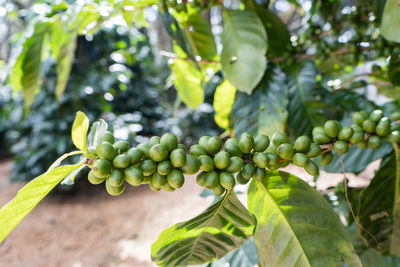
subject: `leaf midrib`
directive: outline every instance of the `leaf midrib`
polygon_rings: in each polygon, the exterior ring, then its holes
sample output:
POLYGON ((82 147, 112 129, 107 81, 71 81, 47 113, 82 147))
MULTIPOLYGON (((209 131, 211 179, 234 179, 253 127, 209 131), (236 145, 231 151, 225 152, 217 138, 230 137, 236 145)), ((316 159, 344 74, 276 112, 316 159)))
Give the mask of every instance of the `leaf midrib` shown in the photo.
POLYGON ((305 257, 309 266, 311 267, 312 266, 305 252, 303 247, 297 237, 286 216, 280 209, 278 204, 272 196, 269 191, 263 183, 259 181, 256 182, 260 184, 261 184, 262 188, 266 191, 266 195, 270 198, 271 201, 277 209, 281 215, 285 220, 284 221, 292 233, 294 237, 294 240, 296 240, 296 242, 301 249, 302 253, 305 257))

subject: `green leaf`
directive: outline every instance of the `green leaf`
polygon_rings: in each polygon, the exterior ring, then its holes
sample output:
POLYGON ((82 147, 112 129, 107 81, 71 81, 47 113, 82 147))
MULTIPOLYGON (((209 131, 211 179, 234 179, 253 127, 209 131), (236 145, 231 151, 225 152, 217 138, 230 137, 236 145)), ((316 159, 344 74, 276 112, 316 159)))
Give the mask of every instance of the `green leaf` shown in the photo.
POLYGON ((203 89, 201 85, 201 75, 200 71, 196 68, 194 64, 185 60, 179 59, 175 59, 171 66, 172 72, 172 80, 177 90, 180 97, 185 104, 193 108, 197 108, 204 100, 204 96, 203 89))
POLYGON ((104 120, 100 119, 100 120, 93 123, 87 139, 88 143, 88 147, 96 147, 99 143, 100 140, 99 139, 100 136, 107 131, 108 125, 104 120))
POLYGON ((51 170, 39 176, 27 184, 17 193, 16 197, 0 209, 0 241, 1 243, 4 239, 17 225, 46 195, 66 176, 82 165, 80 162, 79 164, 62 166, 51 170))
POLYGON ((286 172, 270 172, 262 181, 252 180, 248 192, 248 210, 256 216, 257 224, 254 236, 260 262, 260 266, 342 266, 343 262, 348 266, 361 266, 357 256, 343 226, 332 207, 328 203, 317 191, 299 178, 286 172))
POLYGON ((385 39, 390 40, 388 41, 400 42, 400 6, 398 0, 387 0, 384 9, 383 13, 382 22, 380 28, 381 33, 385 39))
POLYGON ((400 266, 400 258, 392 256, 386 256, 386 257, 381 255, 375 250, 371 248, 370 248, 361 254, 360 258, 363 267, 395 267, 400 266))
POLYGON ((73 125, 71 134, 73 143, 78 149, 82 150, 87 151, 87 145, 86 143, 87 133, 89 126, 89 120, 83 112, 79 111, 77 111, 75 119, 73 125))
POLYGON ((44 42, 48 27, 48 23, 40 21, 35 23, 32 30, 28 31, 28 35, 24 41, 19 55, 16 59, 9 78, 14 90, 16 91, 21 90, 23 91, 25 110, 27 110, 33 102, 34 98, 40 87, 41 80, 40 75, 42 59, 42 51, 44 46, 44 42))
POLYGON ((217 87, 214 95, 214 99, 213 104, 215 112, 215 121, 221 128, 228 129, 230 128, 229 121, 230 114, 235 100, 236 88, 227 80, 225 80, 217 87))
POLYGON ((254 0, 245 0, 246 7, 256 13, 264 25, 268 36, 268 57, 271 58, 284 56, 291 46, 290 38, 290 34, 284 22, 280 18, 279 16, 270 10, 264 7, 264 5, 257 4, 254 0))
POLYGON ((389 79, 393 85, 400 85, 400 53, 392 53, 389 61, 388 68, 388 75, 389 79))
POLYGON ((195 264, 203 264, 222 257, 229 252, 238 248, 253 234, 254 226, 255 222, 254 218, 241 203, 237 198, 234 192, 228 192, 221 200, 211 206, 202 213, 189 221, 177 224, 163 231, 156 242, 152 244, 151 252, 152 260, 160 266, 185 266, 195 264))
POLYGON ((400 197, 399 186, 400 180, 398 154, 398 148, 395 144, 396 151, 382 161, 380 168, 375 175, 368 187, 363 190, 360 196, 360 207, 358 213, 359 222, 370 234, 360 230, 360 233, 369 245, 382 253, 389 253, 398 256, 400 255, 400 197), (370 236, 371 233, 380 245, 370 236))
POLYGON ((262 23, 256 14, 248 10, 224 10, 223 14, 224 24, 224 29, 222 35, 223 48, 221 54, 221 62, 223 75, 228 80, 239 90, 250 94, 262 78, 266 68, 267 36, 266 32, 262 23))
POLYGON ((285 83, 285 76, 281 69, 276 65, 271 63, 268 68, 262 80, 252 94, 250 95, 239 93, 233 106, 232 111, 233 122, 236 135, 239 135, 244 132, 248 132, 254 134, 266 134, 270 136, 275 132, 283 132, 285 131, 288 114, 286 110, 286 107, 288 103, 287 94, 287 87, 285 83))
POLYGON ((182 23, 185 34, 190 45, 193 50, 194 55, 199 56, 203 59, 209 60, 213 60, 217 55, 217 50, 213 35, 209 24, 200 13, 193 13, 189 15, 187 20, 182 23))

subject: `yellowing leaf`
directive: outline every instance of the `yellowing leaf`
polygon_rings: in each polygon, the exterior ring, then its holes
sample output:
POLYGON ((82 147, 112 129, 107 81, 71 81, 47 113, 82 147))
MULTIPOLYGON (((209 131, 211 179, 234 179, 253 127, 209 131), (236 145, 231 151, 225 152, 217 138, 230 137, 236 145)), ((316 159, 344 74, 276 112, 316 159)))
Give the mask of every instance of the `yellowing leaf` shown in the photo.
POLYGON ((89 120, 83 112, 79 111, 78 113, 77 111, 76 117, 73 124, 71 136, 72 136, 72 140, 74 144, 78 149, 87 151, 87 146, 86 141, 87 133, 89 126, 89 120))
POLYGON ((229 116, 231 112, 233 104, 235 99, 236 89, 228 80, 223 81, 216 89, 214 96, 214 100, 213 104, 215 112, 215 120, 217 124, 221 127, 225 129, 229 129, 229 116))
POLYGON ((177 90, 180 97, 185 104, 192 108, 196 108, 203 102, 204 98, 203 88, 201 86, 201 74, 199 70, 192 63, 185 60, 179 59, 175 59, 173 64, 171 65, 172 73, 172 80, 177 90))

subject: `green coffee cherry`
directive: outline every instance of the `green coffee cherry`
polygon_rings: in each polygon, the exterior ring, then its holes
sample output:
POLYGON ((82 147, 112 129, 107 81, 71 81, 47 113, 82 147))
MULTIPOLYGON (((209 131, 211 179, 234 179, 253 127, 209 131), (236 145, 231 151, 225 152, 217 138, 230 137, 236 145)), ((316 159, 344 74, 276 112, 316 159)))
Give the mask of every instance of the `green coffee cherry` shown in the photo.
POLYGON ((397 112, 393 112, 390 117, 391 120, 394 121, 400 121, 400 112, 396 111, 397 112))
POLYGON ((127 155, 123 154, 121 155, 117 155, 113 160, 113 165, 116 169, 117 168, 123 169, 129 166, 130 162, 130 157, 127 155))
POLYGON ((351 125, 351 126, 355 133, 356 132, 363 132, 363 130, 362 126, 355 124, 351 125))
POLYGON ((335 120, 328 120, 324 125, 324 129, 328 136, 332 138, 336 138, 338 136, 341 126, 339 122, 335 120))
POLYGON ((308 156, 310 158, 316 157, 320 155, 321 151, 321 149, 319 145, 315 143, 311 143, 310 147, 307 153, 306 152, 306 156, 308 156))
POLYGON ((257 181, 262 181, 266 175, 266 171, 265 168, 256 168, 254 175, 253 174, 254 179, 259 180, 257 181))
POLYGON ((199 170, 200 166, 200 162, 198 159, 191 155, 186 155, 186 162, 184 166, 180 168, 184 174, 194 174, 199 170))
POLYGON ((89 171, 88 175, 88 179, 91 184, 96 185, 100 184, 106 179, 104 178, 100 178, 95 175, 92 169, 91 171, 89 171))
POLYGON ((347 126, 343 127, 339 132, 338 137, 339 140, 346 141, 350 140, 354 133, 354 132, 353 128, 349 126, 347 126))
POLYGON ((152 136, 149 141, 148 144, 150 148, 155 145, 158 144, 160 144, 160 139, 162 139, 158 136, 152 136))
POLYGON ((390 132, 392 132, 398 130, 400 131, 400 123, 398 122, 392 122, 390 126, 390 132))
POLYGON ((388 135, 389 135, 390 131, 390 121, 387 117, 383 117, 378 123, 376 127, 375 131, 377 134, 378 135, 384 137, 388 135))
POLYGON ((155 187, 160 188, 167 183, 167 177, 166 175, 162 175, 156 172, 155 172, 152 177, 152 183, 155 187))
POLYGON ((162 175, 168 175, 171 171, 173 166, 172 165, 170 161, 169 160, 165 160, 161 162, 157 165, 157 172, 162 175))
POLYGON ((269 162, 268 163, 268 158, 264 153, 258 152, 254 154, 253 159, 254 164, 259 168, 265 168, 267 167, 269 162))
POLYGON ((233 175, 229 172, 221 172, 219 176, 219 182, 222 187, 228 190, 232 190, 235 185, 235 179, 233 175))
POLYGON ((160 140, 160 144, 164 145, 167 149, 169 153, 178 147, 178 139, 174 134, 170 133, 165 133, 165 134, 161 136, 160 140))
POLYGON ((214 162, 212 158, 206 155, 202 155, 198 157, 198 158, 200 162, 200 169, 206 172, 210 171, 214 169, 214 162))
POLYGON ((230 158, 230 163, 226 170, 227 171, 231 173, 236 173, 240 171, 243 168, 244 164, 242 158, 235 156, 230 158))
POLYGON ((261 135, 256 136, 254 140, 254 150, 257 152, 261 152, 265 151, 268 147, 270 143, 269 137, 265 135, 261 134, 261 135))
POLYGON ((238 184, 242 184, 243 185, 248 183, 249 179, 244 178, 242 174, 242 172, 238 172, 240 173, 237 173, 236 178, 236 180, 238 184))
POLYGON ((111 143, 109 144, 113 144, 115 142, 114 137, 112 133, 108 131, 104 132, 99 138, 99 143, 106 142, 111 143))
POLYGON ((141 152, 142 150, 142 156, 143 158, 147 158, 147 159, 149 158, 149 154, 150 146, 147 144, 139 144, 136 148, 140 150, 141 152))
POLYGON ((142 150, 136 148, 132 148, 128 150, 127 155, 129 156, 130 160, 130 164, 135 164, 139 162, 142 158, 143 154, 142 150))
POLYGON ((320 163, 322 166, 326 166, 330 164, 332 162, 333 158, 333 156, 334 156, 332 152, 327 152, 323 154, 322 154, 321 158, 320 163))
POLYGON ((301 136, 295 139, 294 147, 297 152, 301 152, 306 153, 309 149, 311 144, 311 140, 310 137, 303 135, 305 136, 301 136))
POLYGON ((219 152, 222 146, 222 140, 217 136, 212 136, 214 137, 210 137, 207 142, 207 151, 210 155, 214 155, 215 153, 219 152))
POLYGON ((186 149, 185 145, 181 144, 178 144, 178 145, 177 149, 181 149, 182 150, 186 153, 186 149))
POLYGON ((161 189, 165 191, 166 192, 171 192, 175 191, 175 187, 174 189, 168 182, 166 183, 162 186, 161 185, 161 189))
POLYGON ((398 130, 394 131, 393 131, 387 136, 387 140, 392 143, 399 143, 400 141, 400 131, 398 130))
POLYGON ((267 155, 268 161, 268 168, 270 168, 270 167, 278 164, 278 160, 279 160, 277 155, 272 153, 265 153, 266 157, 267 155))
POLYGON ((177 189, 183 186, 184 182, 184 176, 181 171, 177 169, 173 169, 167 176, 167 180, 169 184, 170 185, 174 188, 177 189))
POLYGON ((317 126, 313 128, 312 132, 312 136, 317 136, 315 135, 322 134, 327 135, 326 131, 325 131, 324 127, 320 126, 317 126))
POLYGON ((116 152, 114 148, 113 149, 113 145, 107 142, 100 143, 102 144, 97 145, 96 150, 97 154, 100 159, 103 159, 111 161, 113 160, 116 154, 116 152))
POLYGON ((334 150, 339 154, 344 154, 348 152, 349 148, 348 144, 346 142, 339 140, 334 143, 334 150))
POLYGON ((352 144, 356 144, 365 140, 365 135, 363 131, 355 131, 352 136, 350 140, 350 141, 352 144))
POLYGON ((358 148, 363 149, 367 148, 368 147, 368 143, 365 141, 361 141, 356 144, 358 148))
POLYGON ((207 173, 208 172, 204 172, 205 171, 201 172, 201 173, 197 175, 196 180, 196 182, 199 186, 204 187, 205 185, 205 180, 207 173))
POLYGON ((209 172, 206 175, 204 184, 207 189, 212 189, 218 185, 219 183, 219 176, 217 172, 213 171, 209 172))
POLYGON ((109 184, 113 186, 113 187, 117 187, 121 186, 124 182, 124 174, 121 170, 117 169, 113 169, 111 173, 107 180, 109 180, 109 184))
POLYGON ((313 176, 318 176, 319 174, 319 169, 317 165, 312 161, 310 160, 304 169, 305 169, 307 173, 313 176))
POLYGON ((270 144, 266 151, 268 153, 276 154, 277 152, 277 150, 275 146, 271 143, 270 144))
POLYGON ((229 166, 230 162, 230 154, 227 152, 225 151, 221 151, 216 154, 215 153, 214 159, 214 163, 215 167, 222 170, 229 166))
POLYGON ((114 143, 113 146, 117 154, 119 154, 127 152, 130 148, 129 143, 126 141, 118 141, 114 143))
POLYGON ((147 176, 143 176, 143 180, 142 184, 150 184, 152 180, 152 176, 154 175, 151 175, 147 176))
POLYGON ((224 188, 219 184, 218 184, 212 189, 214 193, 214 194, 218 196, 222 196, 225 192, 225 188, 224 188))
POLYGON ((196 157, 198 157, 202 155, 207 155, 207 151, 202 146, 198 145, 194 145, 192 146, 191 146, 190 150, 190 154, 196 157))
POLYGON ((327 144, 331 142, 331 139, 327 134, 319 133, 314 136, 313 137, 313 141, 317 144, 321 145, 322 144, 327 144))
POLYGON ((285 143, 289 143, 289 139, 288 138, 285 134, 281 133, 274 133, 272 137, 272 143, 276 148, 280 146, 281 144, 285 143))
POLYGON ((363 130, 369 133, 373 133, 374 132, 376 127, 376 123, 373 121, 369 119, 365 120, 362 124, 363 130))
POLYGON ((225 143, 225 151, 226 151, 232 156, 236 156, 240 157, 244 154, 240 151, 239 145, 239 141, 235 138, 229 138, 225 143))
POLYGON ((254 165, 250 163, 247 163, 243 168, 241 172, 241 173, 243 177, 244 178, 248 180, 254 175, 255 169, 254 165))
POLYGON ((367 119, 368 119, 368 114, 364 111, 359 111, 354 113, 353 112, 352 118, 355 123, 360 126, 362 126, 363 122, 367 119))
POLYGON ((294 164, 299 167, 305 167, 308 163, 309 159, 305 154, 301 153, 295 153, 293 156, 292 160, 293 164, 294 164))
POLYGON ((160 162, 164 160, 168 157, 168 149, 165 145, 161 144, 157 144, 153 146, 152 146, 149 151, 149 156, 152 160, 156 162, 160 162))
POLYGON ((382 139, 378 136, 374 136, 376 135, 369 137, 367 144, 368 142, 368 147, 374 149, 375 149, 379 148, 382 144, 382 139))
POLYGON ((178 148, 178 149, 173 150, 170 155, 170 160, 172 165, 176 168, 183 167, 186 163, 186 154, 183 150, 178 148))
POLYGON ((285 143, 279 146, 277 150, 277 154, 278 154, 280 158, 287 160, 291 160, 294 153, 293 145, 285 143))
POLYGON ((140 164, 140 168, 144 176, 149 176, 153 174, 156 171, 157 167, 156 163, 152 160, 150 159, 149 159, 142 161, 140 164))
POLYGON ((161 190, 161 188, 157 187, 153 184, 150 182, 149 185, 149 187, 152 191, 157 192, 161 190))
POLYGON ((246 154, 251 152, 254 147, 254 141, 253 137, 249 134, 247 133, 243 133, 240 137, 239 143, 239 147, 240 151, 246 154))
POLYGON ((375 110, 370 114, 369 119, 370 120, 376 123, 379 122, 384 115, 382 111, 380 110, 375 110))
POLYGON ((115 187, 110 184, 110 180, 108 179, 107 179, 105 184, 106 186, 106 190, 109 194, 113 196, 117 196, 122 194, 125 188, 125 184, 123 182, 121 186, 115 187))
POLYGON ((108 176, 111 172, 111 168, 112 166, 110 161, 103 159, 99 159, 94 162, 92 169, 94 175, 99 178, 104 178, 108 176))
POLYGON ((94 147, 89 147, 88 149, 89 153, 95 157, 97 157, 97 155, 96 148, 94 147))
POLYGON ((124 170, 125 180, 127 182, 131 185, 136 186, 138 186, 143 183, 143 179, 144 179, 142 171, 140 169, 133 166, 130 166, 124 170))
POLYGON ((203 149, 207 150, 208 142, 208 141, 210 137, 211 136, 204 136, 200 138, 198 143, 203 149))

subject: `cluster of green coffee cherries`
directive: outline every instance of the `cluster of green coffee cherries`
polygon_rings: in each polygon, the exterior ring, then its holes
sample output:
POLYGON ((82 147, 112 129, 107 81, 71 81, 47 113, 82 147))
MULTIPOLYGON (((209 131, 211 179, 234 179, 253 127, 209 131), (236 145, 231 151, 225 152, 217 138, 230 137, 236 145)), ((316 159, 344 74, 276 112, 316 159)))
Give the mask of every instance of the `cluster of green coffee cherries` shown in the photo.
POLYGON ((89 181, 93 184, 99 184, 105 181, 107 192, 112 195, 119 195, 124 191, 125 182, 136 187, 142 184, 148 184, 151 190, 156 191, 162 190, 170 192, 183 186, 185 179, 184 175, 191 175, 200 172, 196 178, 197 184, 212 191, 217 195, 221 195, 227 190, 232 190, 236 183, 245 185, 251 178, 262 179, 266 176, 266 169, 275 170, 285 167, 291 163, 306 170, 310 175, 315 176, 319 175, 319 167, 312 159, 320 156, 320 164, 324 166, 330 164, 333 158, 333 150, 340 154, 347 154, 350 145, 356 145, 361 148, 369 147, 375 149, 381 146, 384 138, 393 143, 400 143, 400 112, 395 112, 388 118, 384 116, 382 111, 376 110, 370 114, 360 111, 353 114, 354 125, 343 127, 338 121, 329 120, 322 126, 315 127, 312 132, 312 138, 305 135, 297 138, 292 145, 287 136, 281 133, 275 133, 271 139, 265 135, 253 136, 244 132, 239 139, 229 138, 223 143, 219 136, 204 136, 200 138, 198 144, 191 146, 188 154, 185 145, 179 144, 177 136, 167 133, 160 137, 156 136, 151 137, 148 143, 139 145, 131 148, 127 141, 115 141, 112 132, 105 132, 100 138, 99 144, 94 148, 89 148, 89 152, 86 156, 88 165, 91 169, 88 176, 89 181))

